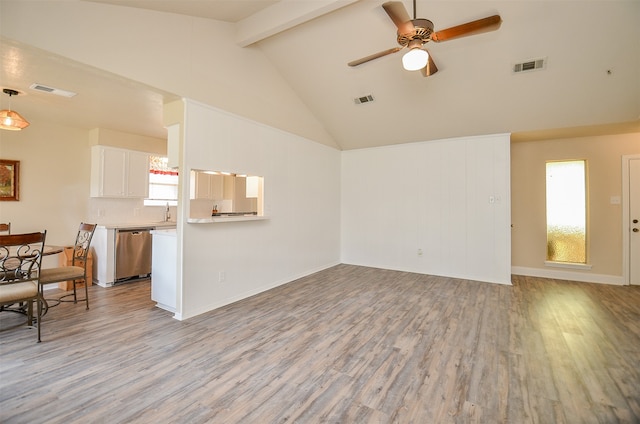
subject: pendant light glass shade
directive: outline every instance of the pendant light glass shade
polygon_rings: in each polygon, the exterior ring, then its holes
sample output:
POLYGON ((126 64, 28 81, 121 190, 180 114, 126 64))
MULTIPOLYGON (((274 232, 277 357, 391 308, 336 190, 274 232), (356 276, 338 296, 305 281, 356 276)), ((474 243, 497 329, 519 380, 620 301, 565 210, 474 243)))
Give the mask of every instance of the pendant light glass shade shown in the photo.
MULTIPOLYGON (((18 113, 10 109, 11 105, 9 105, 9 109, 5 109, 0 111, 0 129, 15 131, 21 130, 29 126, 30 124, 27 120, 18 113)), ((17 91, 12 89, 4 88, 2 91, 7 95, 8 93, 10 100, 12 95, 17 95, 20 93, 17 91)))
POLYGON ((402 60, 404 69, 410 71, 420 70, 426 66, 428 61, 429 56, 427 52, 420 48, 413 48, 403 56, 402 60))
POLYGON ((0 129, 10 130, 15 131, 21 130, 29 126, 30 124, 27 120, 18 113, 14 111, 8 110, 0 110, 0 129))

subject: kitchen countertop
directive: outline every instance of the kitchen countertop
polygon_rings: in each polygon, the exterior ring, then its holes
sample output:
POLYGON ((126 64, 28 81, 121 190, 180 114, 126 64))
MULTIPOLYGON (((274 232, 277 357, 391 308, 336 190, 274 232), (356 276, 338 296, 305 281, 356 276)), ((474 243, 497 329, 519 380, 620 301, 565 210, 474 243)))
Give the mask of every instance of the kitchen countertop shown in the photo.
POLYGON ((151 234, 155 236, 177 237, 177 230, 174 228, 159 228, 161 229, 156 229, 151 231, 151 234))
POLYGON ((128 223, 104 223, 96 225, 98 228, 113 229, 127 229, 142 228, 161 229, 165 229, 176 228, 176 222, 150 222, 128 223))
POLYGON ((227 215, 217 216, 213 216, 205 218, 188 218, 186 223, 197 224, 220 223, 228 222, 247 221, 251 221, 268 220, 270 217, 262 216, 258 216, 251 214, 247 215, 235 215, 231 216, 227 215))

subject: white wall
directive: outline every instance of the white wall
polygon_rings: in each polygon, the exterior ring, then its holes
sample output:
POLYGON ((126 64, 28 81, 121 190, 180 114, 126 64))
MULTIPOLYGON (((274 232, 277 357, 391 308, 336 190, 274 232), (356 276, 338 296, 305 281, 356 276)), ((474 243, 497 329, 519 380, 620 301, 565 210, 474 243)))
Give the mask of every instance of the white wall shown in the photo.
POLYGON ((510 284, 510 226, 509 135, 493 135, 408 144, 379 148, 342 152, 342 235, 341 248, 342 262, 367 266, 439 275, 497 283, 510 284))
MULTIPOLYGON (((181 268, 178 272, 182 287, 178 295, 177 317, 185 319, 339 263, 340 255, 340 157, 339 151, 194 101, 186 101, 186 116, 181 175, 189 175, 189 169, 227 170, 238 173, 247 173, 264 177, 265 214, 270 218, 263 221, 199 224, 185 223, 190 202, 182 202, 178 218, 178 239, 181 268), (220 271, 225 273, 225 282, 219 282, 220 271)), ((189 198, 188 179, 181 179, 181 195, 184 200, 189 198)))
POLYGON ((20 233, 47 230, 47 244, 72 245, 80 222, 89 220, 89 182, 91 162, 88 131, 80 129, 33 120, 27 131, 0 131, 0 158, 20 161, 20 201, 0 201, 0 222, 12 222, 12 233, 20 233))
POLYGON ((640 133, 513 142, 511 149, 513 208, 512 206, 513 230, 512 261, 514 274, 579 281, 614 284, 624 284, 623 259, 623 212, 621 203, 612 202, 612 198, 623 198, 622 167, 621 156, 640 153, 640 133), (546 162, 554 160, 571 160, 584 158, 587 162, 588 198, 587 257, 588 269, 550 267, 545 265, 547 251, 545 194, 546 190, 546 162))

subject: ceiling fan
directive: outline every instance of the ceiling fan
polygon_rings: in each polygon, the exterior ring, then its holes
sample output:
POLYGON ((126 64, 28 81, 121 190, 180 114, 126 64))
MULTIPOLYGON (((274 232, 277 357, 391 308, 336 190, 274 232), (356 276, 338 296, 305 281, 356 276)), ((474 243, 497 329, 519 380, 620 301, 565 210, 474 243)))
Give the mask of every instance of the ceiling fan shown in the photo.
POLYGON ((397 41, 400 47, 396 47, 370 55, 360 59, 349 62, 348 66, 354 67, 370 61, 399 51, 405 48, 410 49, 403 57, 403 67, 408 70, 421 70, 424 76, 430 76, 437 72, 437 68, 431 57, 423 46, 430 41, 439 42, 490 31, 497 30, 501 23, 501 18, 498 14, 434 32, 434 26, 430 20, 416 17, 416 0, 413 0, 413 8, 414 16, 412 20, 401 1, 392 1, 386 2, 382 6, 398 29, 397 34, 397 41))

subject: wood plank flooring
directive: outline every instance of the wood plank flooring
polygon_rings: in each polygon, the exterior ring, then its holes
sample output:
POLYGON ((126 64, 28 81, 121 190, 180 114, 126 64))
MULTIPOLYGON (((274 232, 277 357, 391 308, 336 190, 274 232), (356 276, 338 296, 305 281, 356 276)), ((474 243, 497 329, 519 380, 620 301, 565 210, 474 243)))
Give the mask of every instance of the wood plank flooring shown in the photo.
POLYGON ((156 308, 150 298, 149 281, 107 288, 91 287, 91 309, 87 312, 83 304, 64 303, 51 309, 42 322, 42 343, 37 344, 35 330, 20 325, 21 315, 0 313, 0 423, 432 423, 640 423, 640 287, 611 286, 515 276, 513 287, 347 265, 339 265, 245 300, 183 322, 175 321, 168 312, 156 308))

